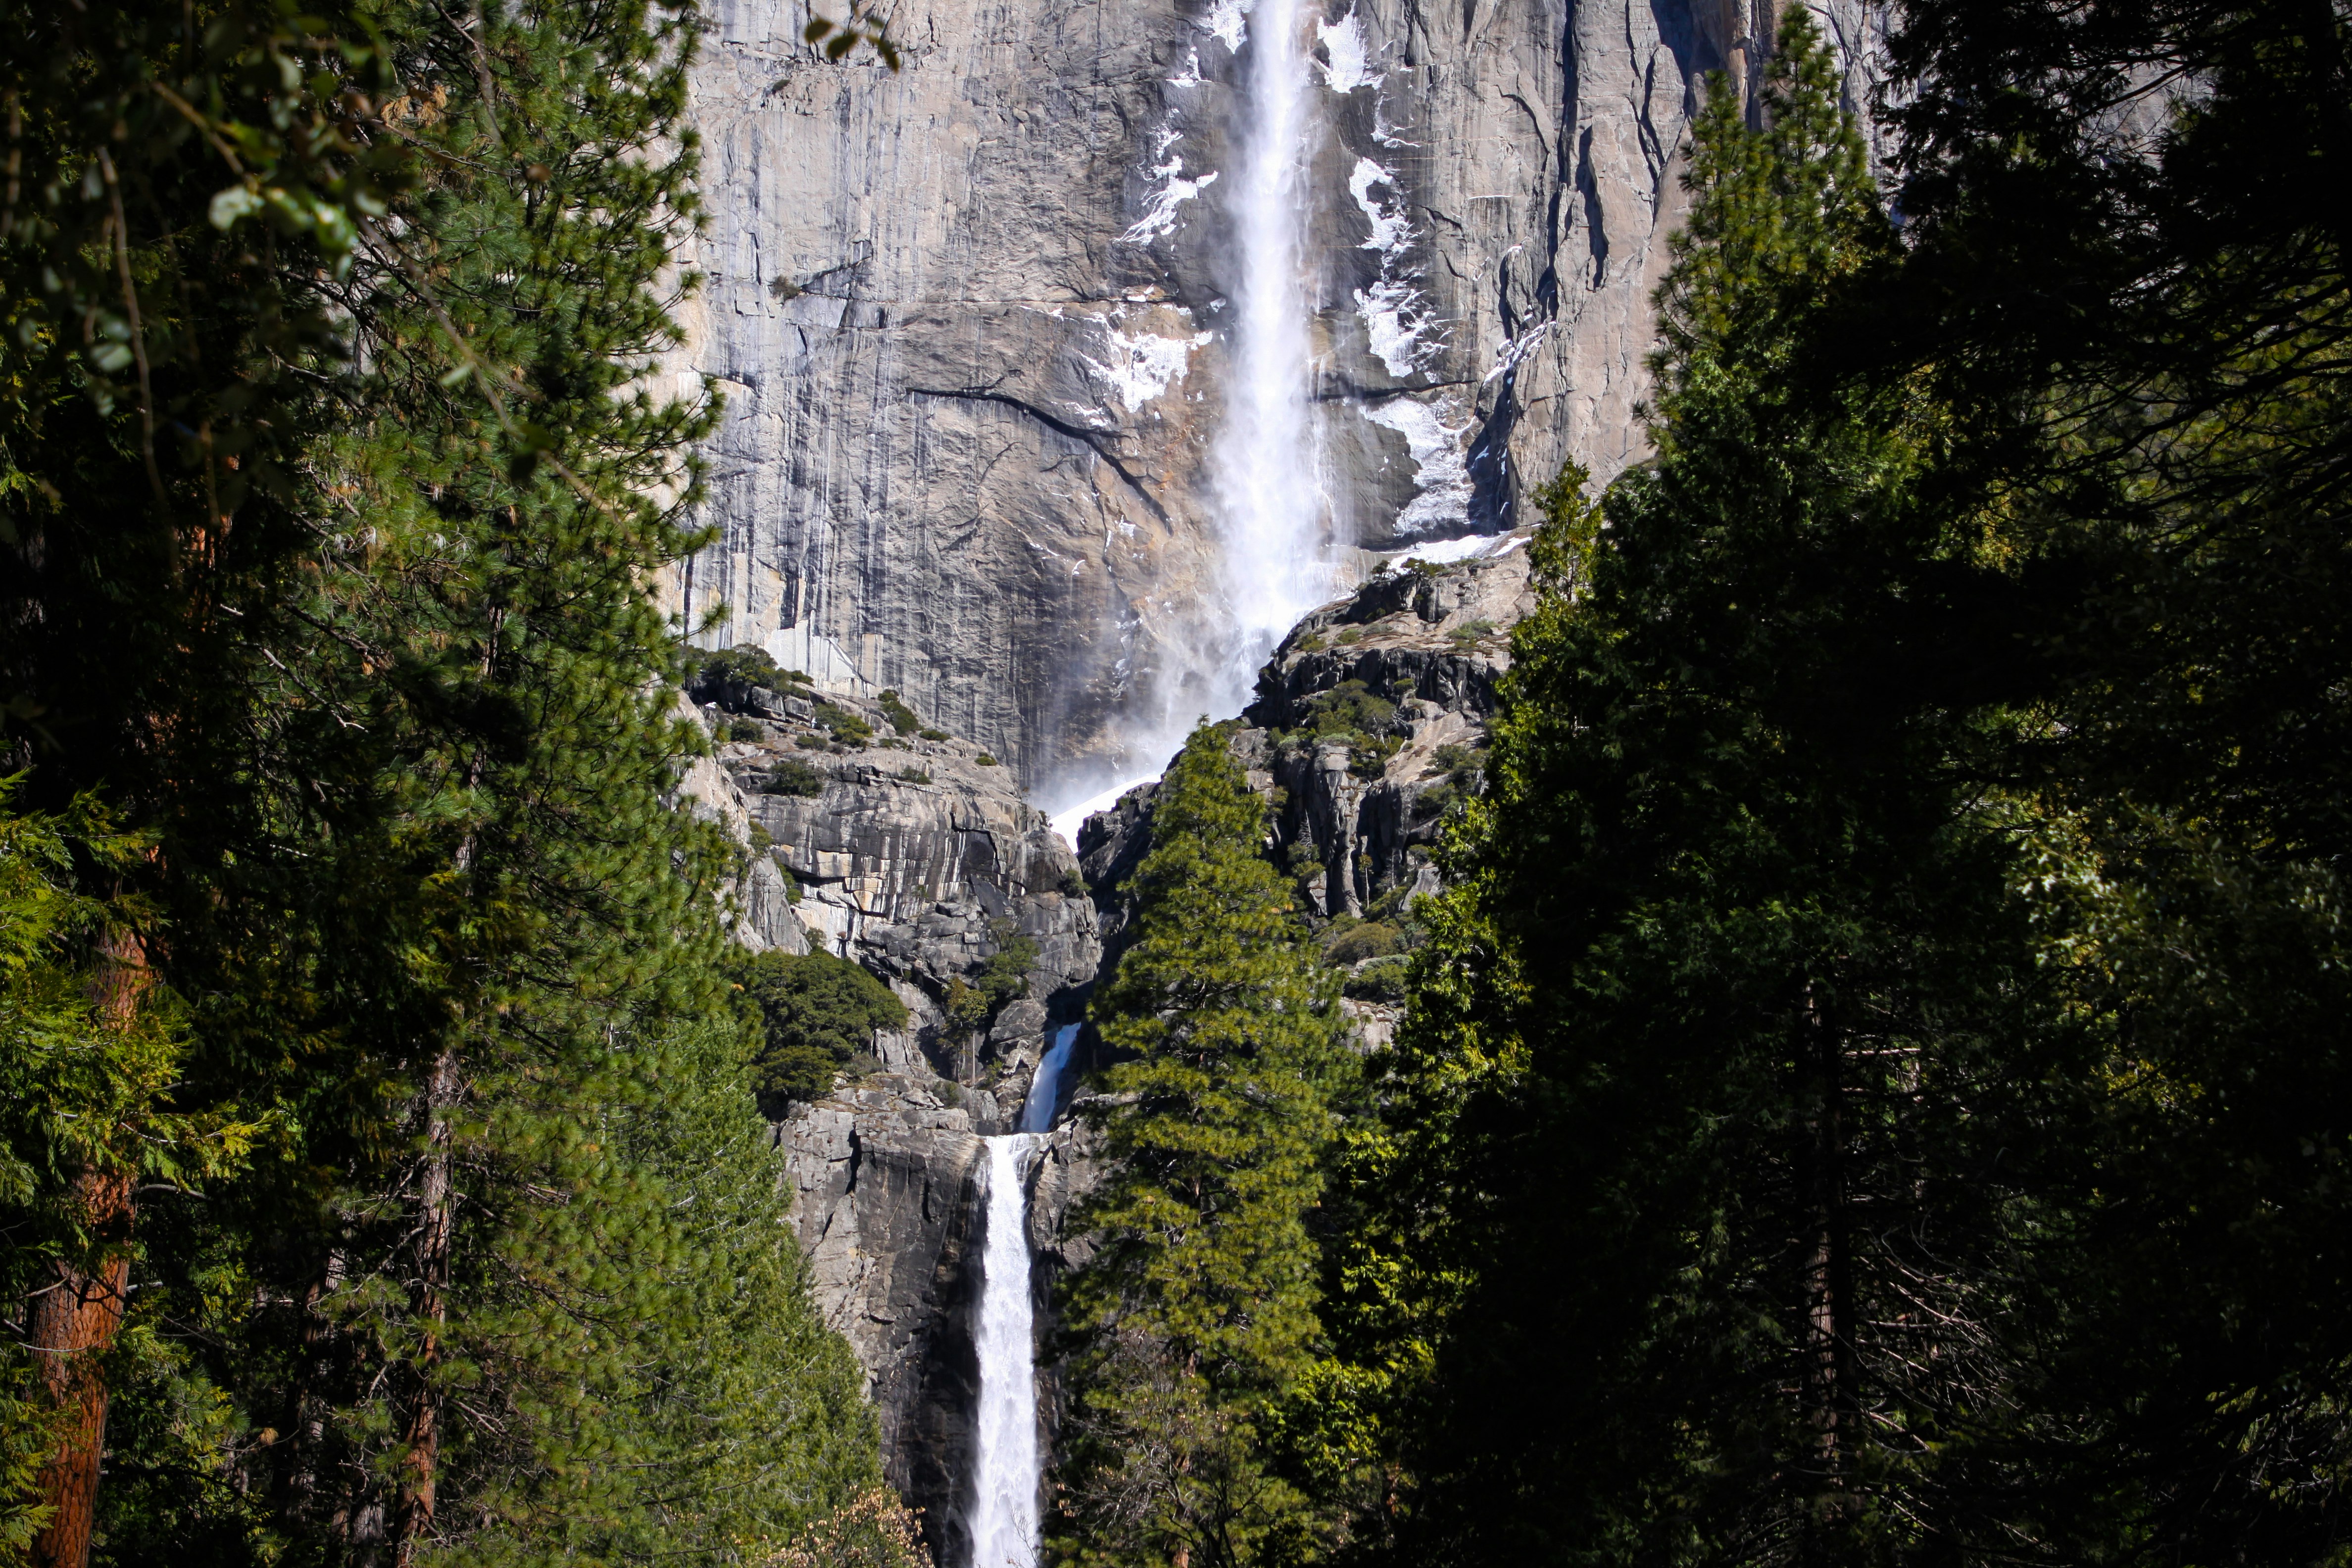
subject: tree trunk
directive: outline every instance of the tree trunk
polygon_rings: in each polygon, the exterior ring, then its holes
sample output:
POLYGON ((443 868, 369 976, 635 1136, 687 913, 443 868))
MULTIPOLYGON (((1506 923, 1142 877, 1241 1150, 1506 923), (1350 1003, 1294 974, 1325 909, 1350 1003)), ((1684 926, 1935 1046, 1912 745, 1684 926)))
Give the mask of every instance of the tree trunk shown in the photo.
POLYGON ((395 1568, 410 1568, 433 1523, 441 1428, 441 1401, 433 1379, 441 1356, 441 1329, 446 1318, 454 1234, 453 1155, 450 1114, 458 1099, 457 1044, 453 1037, 436 1060, 426 1085, 427 1147, 419 1184, 420 1215, 415 1254, 413 1309, 425 1334, 415 1362, 413 1401, 404 1433, 400 1488, 396 1508, 395 1568))
MULTIPOLYGON (((29 1343, 51 1402, 62 1414, 58 1447, 42 1468, 37 1487, 42 1500, 52 1510, 48 1522, 32 1542, 31 1558, 37 1568, 86 1568, 91 1544, 110 1396, 102 1360, 116 1342, 127 1304, 129 1245, 135 1217, 134 1181, 131 1173, 83 1166, 75 1176, 69 1197, 92 1248, 82 1261, 60 1259, 50 1267, 48 1283, 33 1297, 28 1316, 29 1343)), ((110 931, 101 942, 90 993, 103 1027, 130 1028, 152 978, 143 942, 135 932, 110 931)))
POLYGON ((1803 1069, 1810 1081, 1805 1173, 1808 1238, 1803 1270, 1802 1380, 1822 1522, 1834 1530, 1853 1501, 1844 1495, 1853 1438, 1849 1417, 1853 1399, 1851 1373, 1851 1262, 1846 1215, 1842 1043, 1837 1030, 1825 1021, 1811 986, 1808 985, 1800 1026, 1803 1069))

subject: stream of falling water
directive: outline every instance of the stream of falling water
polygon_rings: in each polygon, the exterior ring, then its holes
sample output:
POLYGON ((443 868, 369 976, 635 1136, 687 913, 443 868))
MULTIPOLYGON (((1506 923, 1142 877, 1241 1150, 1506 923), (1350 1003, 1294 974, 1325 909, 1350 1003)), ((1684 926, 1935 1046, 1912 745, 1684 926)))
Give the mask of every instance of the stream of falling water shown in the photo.
MULTIPOLYGON (((1307 273, 1307 173, 1313 87, 1303 36, 1308 0, 1249 0, 1249 58, 1232 213, 1238 268, 1230 389, 1215 451, 1221 604, 1202 605, 1191 667, 1162 679, 1156 713, 1132 748, 1156 774, 1202 711, 1223 719, 1244 707, 1265 658, 1299 617, 1338 590, 1339 572, 1327 531, 1312 413, 1312 303, 1307 273)), ((1035 1568, 1039 1465, 1024 1163, 1039 1135, 1050 1129, 1076 1026, 1066 1027, 1040 1066, 1015 1132, 987 1138, 982 1289, 976 1338, 981 1381, 971 1527, 973 1568, 1035 1568)), ((1085 814, 1106 806, 1140 776, 1056 816, 1055 826, 1074 842, 1085 814)))
POLYGON ((980 1396, 974 1450, 976 1470, 969 1521, 972 1543, 971 1568, 1034 1568, 1037 1548, 1039 1463, 1030 1262, 1027 1237, 1025 1163, 1053 1126, 1061 1080, 1080 1026, 1072 1024, 1057 1029, 1033 1080, 1014 1132, 986 1138, 982 1296, 975 1341, 980 1373, 980 1396))
POLYGON ((1036 1544, 1038 1466, 1032 1315, 1023 1166, 1034 1135, 1017 1132, 986 1138, 985 1215, 982 1290, 976 1339, 981 1383, 975 1447, 977 1472, 971 1515, 972 1568, 1034 1568, 1036 1544))
POLYGON ((1314 90, 1304 40, 1305 0, 1255 0, 1251 9, 1246 110, 1232 211, 1239 268, 1232 382, 1215 459, 1223 584, 1232 633, 1214 681, 1215 718, 1235 712, 1247 700, 1264 659, 1300 616, 1329 595, 1337 580, 1323 522, 1318 457, 1311 418, 1311 302, 1306 271, 1307 132, 1314 90))
POLYGON ((1162 649, 1167 664, 1139 712, 1130 714, 1121 747, 1129 767, 1122 782, 1054 814, 1054 826, 1075 845, 1079 824, 1135 784, 1157 777, 1199 719, 1233 717, 1251 700, 1257 673, 1279 640, 1304 614, 1339 592, 1342 570, 1328 530, 1312 405, 1314 301, 1309 281, 1307 178, 1316 89, 1304 33, 1313 8, 1307 0, 1246 0, 1248 56, 1233 139, 1239 159, 1232 188, 1234 321, 1226 403, 1215 441, 1213 504, 1221 561, 1215 589, 1162 649))

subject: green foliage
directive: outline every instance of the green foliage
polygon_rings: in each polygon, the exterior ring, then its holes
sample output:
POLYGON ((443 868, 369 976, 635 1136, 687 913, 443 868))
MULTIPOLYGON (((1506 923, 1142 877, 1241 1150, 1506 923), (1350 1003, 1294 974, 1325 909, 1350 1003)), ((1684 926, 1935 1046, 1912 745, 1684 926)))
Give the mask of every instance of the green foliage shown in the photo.
POLYGON ((869 1053, 877 1030, 904 1028, 908 1016, 906 1007, 885 984, 852 961, 819 952, 797 956, 773 951, 735 959, 729 969, 742 1009, 761 1040, 754 1060, 753 1080, 763 1113, 774 1121, 790 1104, 819 1098, 832 1089, 836 1075, 858 1055, 869 1053))
POLYGON ((998 760, 991 754, 983 752, 979 754, 973 759, 978 765, 985 767, 992 767, 1002 765, 998 760))
POLYGON ((793 797, 815 797, 821 795, 825 783, 825 775, 805 762, 792 758, 782 758, 774 763, 761 782, 761 792, 765 795, 793 797))
POLYGON ((1107 1074, 1098 1117, 1113 1173, 1076 1218, 1097 1248, 1063 1287, 1070 1400, 1056 1478, 1061 1508, 1053 1549, 1068 1562, 1225 1565, 1293 1561, 1331 1543, 1335 1520, 1303 1489, 1293 1435, 1318 1363, 1318 1250, 1308 1224, 1324 1185, 1320 1163, 1337 1127, 1332 1102, 1348 1064, 1332 987, 1320 977, 1282 880, 1258 855, 1265 816, 1218 727, 1196 730, 1154 797, 1154 845, 1130 882, 1138 935, 1092 1005, 1106 1045, 1123 1059, 1107 1074))
POLYGON ((879 703, 886 718, 899 735, 918 732, 923 728, 918 716, 903 701, 896 690, 885 689, 880 693, 879 703))
POLYGON ((1389 957, 1402 951, 1402 934, 1393 927, 1377 921, 1362 921, 1338 917, 1326 931, 1321 952, 1325 963, 1339 966, 1351 965, 1365 959, 1389 957))
POLYGON ((766 734, 763 727, 758 721, 743 718, 737 718, 730 721, 726 727, 727 738, 737 742, 757 742, 766 734))
POLYGON ((874 732, 870 725, 854 713, 832 704, 821 702, 814 707, 814 720, 829 732, 836 743, 855 747, 863 745, 873 738, 874 732))
POLYGON ((1459 647, 1466 647, 1496 635, 1496 627, 1490 619, 1475 618, 1449 629, 1448 637, 1459 647))
POLYGON ((1402 1001, 1407 994, 1408 961, 1402 958, 1384 957, 1376 962, 1363 965, 1349 976, 1344 983, 1344 994, 1352 999, 1386 1002, 1402 1001))
POLYGON ((5 65, 25 179, 0 222, 0 692, 27 821, 62 823, 87 799, 142 850, 122 865, 81 848, 57 886, 105 907, 90 931, 156 930, 152 1120, 119 1106, 126 1149, 163 1175, 137 1194, 137 1294, 106 1364, 113 1396, 100 1528, 110 1561, 335 1561, 372 1552, 487 1563, 671 1555, 730 1561, 743 1538, 784 1538, 874 1478, 873 1433, 842 1348, 810 1316, 731 1028, 723 1029, 719 896, 737 853, 661 797, 704 737, 674 707, 680 658, 651 586, 691 547, 697 471, 686 454, 716 409, 660 395, 647 372, 677 346, 675 247, 694 226, 695 140, 679 120, 696 24, 676 6, 551 1, 456 13, 425 5, 282 8, 126 3, 11 10, 5 65), (194 1150, 251 1127, 236 1179, 207 1180, 194 1150))
POLYGON ((945 742, 951 738, 946 731, 926 727, 919 731, 919 738, 928 742, 945 742))
MULTIPOLYGON (((88 1170, 187 1184, 233 1167, 253 1130, 231 1127, 225 1138, 168 1110, 184 1041, 173 1007, 153 997, 130 1020, 105 1018, 93 999, 95 951, 109 924, 133 912, 78 893, 73 886, 76 853, 116 875, 136 865, 145 845, 118 830, 101 805, 83 796, 55 818, 9 810, 20 779, 0 780, 0 1230, 10 1241, 0 1284, 14 1303, 36 1290, 58 1289, 50 1260, 64 1259, 90 1276, 119 1241, 93 1233, 89 1214, 73 1201, 77 1175, 88 1170)), ((17 1562, 52 1512, 37 1485, 39 1468, 60 1432, 39 1361, 19 1326, 0 1355, 0 1555, 17 1562)))
POLYGON ((1981 1321, 2002 1266, 1999 1181, 1908 1185, 1906 1148, 1990 1171, 2009 1109, 1981 1064, 1984 1042, 2035 1000, 2004 989, 2001 951, 2023 928, 2001 911, 2001 829, 1922 761, 1950 734, 1822 696, 1858 692, 1884 658, 1870 638, 1924 523, 1901 505, 1916 411, 1894 400, 1794 396, 1773 380, 1828 285, 1884 241, 1856 135, 1838 109, 1836 76, 1803 11, 1792 10, 1772 67, 1764 131, 1746 128, 1719 83, 1700 118, 1691 158, 1692 218, 1662 294, 1666 342, 1652 430, 1662 457, 1611 491, 1605 532, 1567 475, 1535 544, 1540 605, 1518 628, 1486 777, 1448 849, 1458 887, 1421 910, 1433 932, 1386 1087, 1393 1146, 1365 1149, 1358 1185, 1373 1222, 1343 1276, 1361 1384, 1382 1391, 1418 1485, 1398 1548, 1418 1561, 1714 1561, 1722 1542, 1774 1542, 1758 1561, 1853 1562, 1904 1550, 1915 1520, 1938 1513, 1925 1459, 1981 1397, 1979 1342, 1948 1324, 1981 1321))
POLYGON ((1518 627, 1486 781, 1447 841, 1454 889, 1417 908, 1433 930, 1383 1082, 1384 1124, 1349 1147, 1349 1195, 1366 1221, 1336 1272, 1345 1395, 1369 1400, 1398 1469, 1396 1561, 1460 1563, 2323 1562, 2342 1551, 2352 1333, 2326 1308, 2346 1290, 2343 1106, 2352 1085, 2339 889, 2347 675, 2343 222, 2290 199, 2344 144, 2315 130, 2351 90, 2342 16, 2321 6, 2088 7, 1921 0, 1895 40, 1906 242, 1890 242, 1828 57, 1793 7, 1760 113, 1711 91, 1690 156, 1694 212, 1664 289, 1651 465, 1622 477, 1596 509, 1573 470, 1540 495, 1537 612, 1518 627), (2155 58, 2200 86, 2159 105, 2155 58))
POLYGON ((898 776, 901 781, 912 784, 928 785, 933 783, 932 776, 924 769, 911 765, 901 770, 898 776))
POLYGON ((1036 941, 1018 932, 1010 921, 1001 918, 991 922, 992 952, 968 982, 961 975, 951 980, 944 1008, 950 1021, 971 1031, 986 1030, 1006 1005, 1029 994, 1030 975, 1041 953, 1036 941))
POLYGON ((779 692, 789 690, 793 682, 805 682, 808 678, 800 672, 782 669, 764 647, 755 644, 740 644, 706 658, 688 684, 688 694, 702 701, 741 700, 741 689, 755 687, 779 692))
POLYGON ((1383 734, 1395 721, 1396 704, 1370 691, 1365 681, 1351 679, 1310 698, 1305 706, 1301 732, 1314 739, 1368 742, 1383 734))

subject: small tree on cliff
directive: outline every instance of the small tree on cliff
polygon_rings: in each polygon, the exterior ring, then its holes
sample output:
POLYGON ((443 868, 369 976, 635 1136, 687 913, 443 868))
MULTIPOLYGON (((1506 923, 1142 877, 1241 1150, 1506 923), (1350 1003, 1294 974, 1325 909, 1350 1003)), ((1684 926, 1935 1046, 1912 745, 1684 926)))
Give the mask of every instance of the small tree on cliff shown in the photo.
POLYGON ((1202 726, 1172 765, 1155 803, 1154 846, 1132 882, 1139 937, 1094 1005, 1108 1046, 1129 1058, 1107 1075, 1111 1108, 1101 1119, 1115 1174, 1080 1216, 1097 1249, 1064 1293, 1072 1397, 1058 1483, 1066 1533, 1054 1545, 1066 1561, 1215 1567, 1291 1560, 1318 1531, 1310 1500, 1278 1471, 1280 1409, 1313 1366, 1320 1345, 1317 1250, 1307 1222, 1322 1192, 1321 1162, 1335 1131, 1331 1096, 1347 1059, 1333 986, 1320 977, 1279 873, 1260 857, 1265 808, 1229 752, 1225 729, 1202 726))

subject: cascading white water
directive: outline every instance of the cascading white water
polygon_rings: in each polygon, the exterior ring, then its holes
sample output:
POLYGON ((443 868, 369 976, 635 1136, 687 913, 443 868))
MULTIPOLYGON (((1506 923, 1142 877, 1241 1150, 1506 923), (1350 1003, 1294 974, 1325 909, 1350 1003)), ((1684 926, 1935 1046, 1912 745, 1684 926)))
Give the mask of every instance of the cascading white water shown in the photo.
POLYGON ((1019 1132, 986 1138, 985 1214, 982 1293, 976 1344, 980 1373, 980 1398, 975 1447, 976 1473, 969 1524, 972 1543, 971 1568, 1034 1568, 1038 1528, 1037 1500, 1038 1464, 1032 1314, 1023 1166, 1033 1136, 1019 1132))
POLYGON ((1034 1568, 1038 1530, 1036 1501, 1038 1473, 1034 1345, 1024 1163, 1041 1135, 1051 1131, 1059 1096, 1059 1084, 1081 1026, 1072 1024, 1057 1028, 1035 1074, 1014 1133, 983 1139, 987 1153, 982 1294, 976 1341, 981 1386, 975 1447, 976 1469, 969 1523, 973 1542, 971 1568, 1034 1568))
POLYGON ((1305 0, 1244 0, 1249 58, 1233 139, 1241 159, 1230 186, 1235 274, 1226 403, 1215 447, 1214 510, 1219 532, 1220 569, 1214 599, 1197 605, 1191 624, 1171 629, 1158 679, 1121 725, 1122 782, 1055 813, 1055 826, 1073 842, 1085 816, 1108 807, 1126 788, 1156 778, 1200 717, 1230 718, 1248 704, 1263 662, 1300 616, 1340 592, 1342 569, 1328 531, 1312 404, 1312 300, 1308 282, 1307 180, 1316 93, 1304 32, 1316 9, 1305 0))
POLYGON ((1058 1100, 1060 1082, 1081 1026, 1073 1023, 1055 1030, 1050 1047, 1044 1055, 1024 1101, 1018 1130, 1024 1133, 1050 1132, 1058 1100))
POLYGON ((1302 0, 1255 0, 1250 19, 1250 62, 1233 207, 1238 275, 1232 382, 1218 447, 1217 500, 1223 543, 1223 587, 1233 636, 1217 673, 1214 716, 1227 716, 1246 702, 1264 658, 1300 616, 1335 591, 1336 572, 1326 536, 1311 407, 1311 302, 1306 276, 1307 164, 1314 89, 1303 33, 1307 13, 1302 0))

